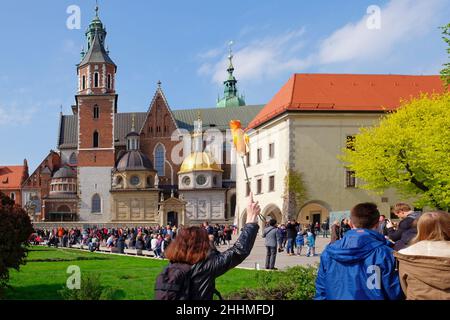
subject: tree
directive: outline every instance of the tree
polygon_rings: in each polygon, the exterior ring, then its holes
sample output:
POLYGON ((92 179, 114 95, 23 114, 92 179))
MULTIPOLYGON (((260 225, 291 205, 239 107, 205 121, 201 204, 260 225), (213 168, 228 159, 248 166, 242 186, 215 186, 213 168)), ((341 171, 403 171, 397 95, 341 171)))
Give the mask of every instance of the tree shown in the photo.
POLYGON ((286 171, 287 173, 284 180, 283 212, 288 214, 288 218, 293 218, 296 213, 297 213, 299 208, 306 202, 307 198, 307 192, 305 184, 303 180, 302 174, 296 170, 287 168, 286 171))
POLYGON ((9 269, 12 268, 18 270, 20 266, 25 263, 25 258, 28 250, 27 249, 28 240, 33 231, 33 228, 28 215, 21 207, 14 205, 13 201, 0 192, 0 296, 2 295, 2 291, 7 285, 9 278, 9 269))
POLYGON ((393 187, 404 196, 416 199, 415 205, 419 207, 428 206, 440 209, 450 209, 450 94, 447 92, 441 95, 423 95, 419 98, 408 101, 403 101, 399 109, 386 115, 377 126, 366 128, 361 128, 359 133, 351 143, 353 148, 346 148, 341 158, 351 170, 355 171, 355 175, 363 181, 362 188, 380 192, 393 187))
MULTIPOLYGON (((441 77, 444 82, 445 87, 448 88, 450 85, 450 62, 443 64, 444 68, 444 69, 441 70, 441 77)), ((441 27, 443 36, 442 38, 447 44, 448 45, 447 52, 449 55, 449 59, 450 57, 450 23, 446 25, 441 27)))

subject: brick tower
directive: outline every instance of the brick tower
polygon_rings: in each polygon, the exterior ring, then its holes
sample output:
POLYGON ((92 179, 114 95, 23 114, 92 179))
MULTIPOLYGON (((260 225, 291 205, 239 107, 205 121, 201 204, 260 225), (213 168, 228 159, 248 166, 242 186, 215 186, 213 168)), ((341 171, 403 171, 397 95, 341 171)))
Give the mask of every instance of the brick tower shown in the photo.
POLYGON ((98 5, 95 16, 86 31, 87 45, 87 52, 82 51, 82 60, 77 67, 78 79, 78 92, 76 96, 76 110, 78 121, 78 161, 79 195, 80 200, 79 209, 79 216, 81 221, 103 222, 110 221, 110 203, 111 171, 114 166, 115 159, 114 138, 114 120, 117 109, 117 95, 115 91, 115 76, 117 68, 109 56, 109 52, 105 48, 106 31, 98 15, 98 5))

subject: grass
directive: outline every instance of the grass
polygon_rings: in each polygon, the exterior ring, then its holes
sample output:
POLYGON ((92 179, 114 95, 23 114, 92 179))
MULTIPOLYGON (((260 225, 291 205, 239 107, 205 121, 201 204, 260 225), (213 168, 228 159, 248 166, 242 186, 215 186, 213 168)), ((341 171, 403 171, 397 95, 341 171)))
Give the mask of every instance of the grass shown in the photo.
MULTIPOLYGON (((82 273, 94 273, 99 274, 103 286, 110 287, 120 291, 120 299, 131 300, 144 300, 153 299, 154 293, 154 285, 156 278, 168 262, 164 260, 147 259, 134 257, 94 253, 73 249, 60 249, 41 247, 31 247, 27 260, 27 264, 22 266, 19 271, 11 270, 9 284, 11 288, 6 290, 6 299, 17 300, 58 300, 63 299, 58 292, 64 287, 69 274, 65 273, 70 265, 76 265, 80 267, 82 273)), ((254 288, 258 286, 257 274, 266 271, 257 271, 238 269, 234 269, 216 279, 216 286, 223 296, 243 288, 254 288)))

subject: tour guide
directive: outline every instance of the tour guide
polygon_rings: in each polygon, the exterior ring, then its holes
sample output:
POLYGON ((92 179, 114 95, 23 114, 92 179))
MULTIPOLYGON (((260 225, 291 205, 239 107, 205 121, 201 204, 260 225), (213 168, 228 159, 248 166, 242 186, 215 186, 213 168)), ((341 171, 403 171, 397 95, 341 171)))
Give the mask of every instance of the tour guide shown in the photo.
POLYGON ((155 290, 155 300, 212 300, 214 292, 220 296, 215 288, 215 279, 238 265, 247 258, 250 253, 255 241, 259 227, 257 223, 258 216, 261 210, 259 204, 253 201, 253 194, 251 193, 249 199, 249 203, 247 209, 247 220, 239 238, 231 248, 222 253, 214 249, 210 245, 210 241, 207 233, 204 228, 195 226, 181 229, 175 240, 171 243, 166 252, 166 258, 171 262, 158 277, 156 281, 155 290))

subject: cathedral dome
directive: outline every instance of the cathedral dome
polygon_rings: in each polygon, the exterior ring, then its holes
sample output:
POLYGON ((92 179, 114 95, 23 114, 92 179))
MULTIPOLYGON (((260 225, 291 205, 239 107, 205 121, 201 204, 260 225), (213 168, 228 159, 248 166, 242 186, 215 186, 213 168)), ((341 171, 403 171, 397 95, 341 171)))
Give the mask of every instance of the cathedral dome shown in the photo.
POLYGON ((143 170, 154 170, 153 165, 149 158, 139 150, 130 150, 125 153, 118 161, 116 165, 116 171, 127 171, 132 170, 136 171, 143 170))
POLYGON ((76 178, 76 173, 74 170, 67 166, 65 166, 61 168, 54 174, 53 178, 55 179, 60 178, 76 178))
POLYGON ((210 154, 206 152, 193 152, 189 156, 185 158, 181 166, 179 173, 184 173, 194 171, 216 171, 223 172, 223 171, 210 154))

